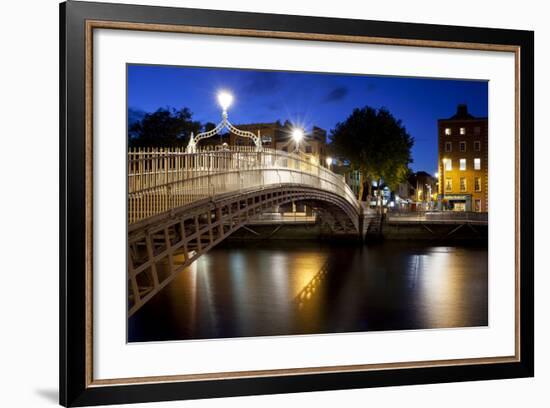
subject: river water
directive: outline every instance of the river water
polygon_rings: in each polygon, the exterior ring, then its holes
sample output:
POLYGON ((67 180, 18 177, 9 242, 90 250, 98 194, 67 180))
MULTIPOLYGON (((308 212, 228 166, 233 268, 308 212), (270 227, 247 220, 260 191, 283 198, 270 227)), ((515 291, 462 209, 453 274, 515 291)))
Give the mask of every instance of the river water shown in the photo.
POLYGON ((302 241, 270 241, 231 244, 215 248, 201 257, 128 320, 128 338, 129 342, 305 334, 386 330, 421 329, 486 326, 488 321, 488 272, 487 247, 478 245, 462 246, 393 241, 366 245, 355 243, 329 243, 302 241))

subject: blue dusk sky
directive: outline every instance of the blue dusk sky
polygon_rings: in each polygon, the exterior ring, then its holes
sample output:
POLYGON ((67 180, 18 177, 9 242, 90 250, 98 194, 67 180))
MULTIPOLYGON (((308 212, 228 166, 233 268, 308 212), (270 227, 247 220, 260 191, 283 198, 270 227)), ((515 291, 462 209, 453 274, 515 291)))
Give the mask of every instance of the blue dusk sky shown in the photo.
POLYGON ((138 65, 128 65, 128 96, 129 122, 138 118, 145 112, 155 112, 158 108, 171 107, 178 109, 187 107, 192 111, 194 120, 218 123, 221 119, 221 112, 216 99, 217 92, 222 89, 230 91, 234 96, 233 104, 229 109, 229 120, 234 124, 282 121, 288 120, 309 130, 315 125, 326 130, 328 135, 338 122, 344 121, 354 109, 368 105, 375 108, 385 107, 402 123, 414 140, 412 170, 432 173, 436 171, 437 155, 437 119, 450 117, 455 113, 457 104, 466 103, 472 115, 482 117, 488 116, 488 82, 482 81, 390 77, 379 76, 228 69, 138 65))

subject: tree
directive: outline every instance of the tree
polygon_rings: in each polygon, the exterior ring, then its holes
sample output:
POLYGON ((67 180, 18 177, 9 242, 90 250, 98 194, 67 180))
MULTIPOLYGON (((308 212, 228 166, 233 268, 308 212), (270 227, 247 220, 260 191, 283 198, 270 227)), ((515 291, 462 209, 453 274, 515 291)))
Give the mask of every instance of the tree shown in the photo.
POLYGON ((360 109, 356 108, 346 120, 337 124, 331 132, 331 143, 330 148, 332 152, 350 161, 351 169, 360 171, 360 186, 359 199, 363 200, 366 194, 369 203, 372 193, 372 182, 376 181, 379 189, 382 183, 393 189, 406 178, 409 173, 408 165, 412 162, 411 151, 414 140, 407 132, 401 121, 394 118, 392 114, 385 108, 376 109, 368 106, 360 109))
POLYGON ((173 147, 186 146, 190 136, 191 132, 196 134, 201 131, 201 126, 200 122, 192 120, 192 112, 187 108, 183 108, 179 110, 172 108, 159 108, 156 112, 145 114, 141 120, 130 125, 128 133, 130 146, 135 147, 173 147))
POLYGON ((202 130, 202 131, 206 132, 212 130, 216 127, 216 124, 212 122, 207 122, 203 125, 202 130))

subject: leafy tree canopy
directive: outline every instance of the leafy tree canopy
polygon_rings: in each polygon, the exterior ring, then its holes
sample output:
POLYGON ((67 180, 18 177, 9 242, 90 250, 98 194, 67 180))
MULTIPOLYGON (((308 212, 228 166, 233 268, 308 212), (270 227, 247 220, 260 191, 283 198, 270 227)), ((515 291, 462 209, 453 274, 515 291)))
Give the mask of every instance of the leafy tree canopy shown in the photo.
POLYGON ((178 109, 167 107, 169 108, 161 108, 154 112, 145 114, 141 120, 130 125, 129 130, 129 142, 131 147, 155 147, 160 146, 167 147, 186 146, 192 131, 195 135, 203 129, 199 121, 193 121, 191 111, 187 108, 178 109))
POLYGON ((350 161, 352 168, 360 171, 364 183, 368 184, 370 192, 370 182, 383 180, 386 185, 393 189, 409 175, 409 165, 412 161, 411 152, 414 140, 408 133, 400 120, 398 120, 385 108, 377 109, 367 106, 363 108, 356 108, 346 120, 337 124, 331 132, 331 143, 330 148, 333 153, 350 161))

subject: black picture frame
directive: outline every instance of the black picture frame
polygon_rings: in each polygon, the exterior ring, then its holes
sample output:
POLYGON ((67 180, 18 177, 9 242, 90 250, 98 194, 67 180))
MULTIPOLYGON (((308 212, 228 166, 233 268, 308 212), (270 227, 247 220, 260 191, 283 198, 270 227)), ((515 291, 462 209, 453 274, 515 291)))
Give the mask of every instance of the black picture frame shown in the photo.
POLYGON ((68 1, 60 5, 60 401, 63 406, 78 406, 128 403, 313 391, 527 377, 534 376, 534 57, 534 32, 528 31, 328 18, 129 5, 68 1), (521 69, 519 75, 518 130, 522 137, 515 163, 519 168, 519 186, 516 195, 521 201, 517 244, 521 249, 517 263, 519 269, 518 294, 518 349, 520 357, 517 361, 500 363, 447 365, 362 371, 354 371, 187 381, 173 381, 150 383, 93 385, 88 371, 90 346, 87 308, 91 300, 86 275, 86 269, 90 232, 86 230, 89 199, 86 188, 86 155, 90 154, 86 141, 86 23, 93 20, 100 21, 205 27, 346 36, 363 36, 374 38, 503 45, 517 47, 521 69))

